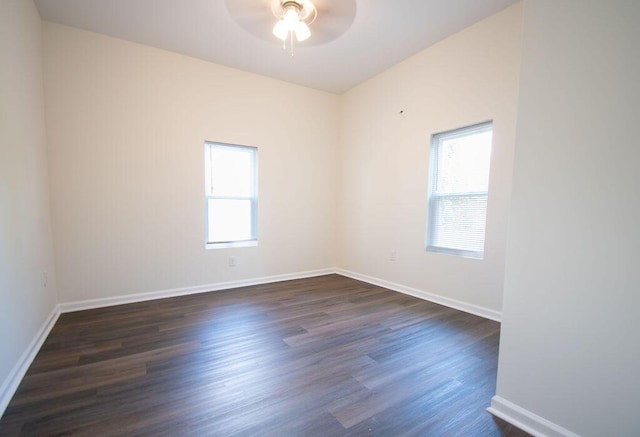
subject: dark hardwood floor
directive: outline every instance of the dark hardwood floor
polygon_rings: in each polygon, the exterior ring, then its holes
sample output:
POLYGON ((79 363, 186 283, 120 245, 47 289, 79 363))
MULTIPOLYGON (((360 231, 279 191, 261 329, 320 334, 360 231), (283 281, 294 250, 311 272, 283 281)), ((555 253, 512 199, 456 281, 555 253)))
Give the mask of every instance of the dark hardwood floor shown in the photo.
POLYGON ((493 417, 485 411, 495 390, 499 332, 498 323, 344 277, 326 276, 64 314, 60 317, 0 421, 0 435, 50 435, 291 436, 525 436, 529 435, 493 417))

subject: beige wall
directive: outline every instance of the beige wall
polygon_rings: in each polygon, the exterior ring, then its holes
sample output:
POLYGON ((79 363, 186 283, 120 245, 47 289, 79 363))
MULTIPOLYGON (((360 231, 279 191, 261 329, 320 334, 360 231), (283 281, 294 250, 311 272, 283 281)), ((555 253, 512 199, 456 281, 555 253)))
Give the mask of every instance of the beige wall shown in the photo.
MULTIPOLYGON (((640 271, 638 267, 640 200, 640 126, 638 122, 640 95, 640 59, 638 55, 640 2, 620 0, 603 2, 576 0, 528 0, 525 4, 522 74, 507 264, 497 392, 498 397, 582 436, 640 436, 640 336, 638 332, 638 309, 640 305, 640 271)), ((505 412, 503 401, 495 406, 505 412)))
POLYGON ((62 302, 112 297, 334 267, 335 173, 339 97, 149 47, 54 24, 44 22, 46 110, 50 156, 52 204, 60 296, 62 302), (259 174, 258 247, 204 250, 203 142, 207 140, 259 147, 259 174), (227 267, 229 255, 238 256, 238 267, 227 267))
POLYGON ((338 191, 339 206, 338 211, 339 234, 338 266, 348 270, 480 307, 499 314, 501 310, 506 237, 507 211, 510 195, 520 59, 521 5, 517 4, 423 51, 359 86, 342 96, 338 191), (485 260, 476 260, 424 252, 430 136, 435 133, 485 121, 494 120, 494 146, 491 166, 485 260), (397 261, 390 261, 391 251, 397 251, 397 261))
POLYGON ((42 55, 40 18, 33 2, 21 0, 1 0, 0 5, 0 415, 7 400, 5 396, 21 358, 55 306, 57 299, 50 224, 46 157, 44 111, 44 97, 42 85, 42 55), (44 285, 43 272, 48 272, 48 284, 44 285))

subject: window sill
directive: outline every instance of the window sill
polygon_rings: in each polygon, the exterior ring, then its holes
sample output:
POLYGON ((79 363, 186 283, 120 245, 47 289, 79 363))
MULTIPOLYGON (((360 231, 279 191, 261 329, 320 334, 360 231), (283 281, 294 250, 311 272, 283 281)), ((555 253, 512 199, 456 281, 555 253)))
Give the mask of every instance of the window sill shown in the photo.
POLYGON ((433 253, 438 253, 470 259, 483 260, 484 258, 484 252, 480 252, 468 251, 453 249, 439 247, 433 246, 428 246, 424 249, 428 252, 433 253))
POLYGON ((221 249, 228 248, 249 247, 253 247, 258 245, 258 240, 250 240, 248 241, 227 242, 213 243, 205 243, 205 249, 221 249))

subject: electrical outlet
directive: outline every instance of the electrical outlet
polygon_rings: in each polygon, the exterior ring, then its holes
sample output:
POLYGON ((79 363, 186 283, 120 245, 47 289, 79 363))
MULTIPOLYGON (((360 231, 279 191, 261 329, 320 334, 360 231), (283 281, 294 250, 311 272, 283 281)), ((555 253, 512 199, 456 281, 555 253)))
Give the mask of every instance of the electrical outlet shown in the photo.
POLYGON ((230 256, 228 259, 228 266, 231 267, 236 267, 237 265, 237 257, 235 256, 230 256))
POLYGON ((389 256, 390 261, 396 261, 397 257, 397 253, 396 251, 392 251, 390 254, 390 258, 389 256))
POLYGON ((48 273, 47 271, 43 271, 42 274, 43 286, 46 287, 47 287, 48 283, 48 273))

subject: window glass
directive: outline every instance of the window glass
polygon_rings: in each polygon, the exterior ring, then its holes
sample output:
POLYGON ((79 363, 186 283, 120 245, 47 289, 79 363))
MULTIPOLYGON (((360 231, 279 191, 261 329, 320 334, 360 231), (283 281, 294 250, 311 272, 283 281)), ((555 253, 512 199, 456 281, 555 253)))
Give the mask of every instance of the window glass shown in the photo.
POLYGON ((489 171, 491 148, 492 132, 488 131, 451 138, 443 138, 438 145, 438 161, 436 189, 437 193, 452 193, 488 191, 489 171))
POLYGON ((253 147, 231 145, 206 142, 205 147, 205 203, 206 243, 208 248, 227 247, 242 243, 257 242, 257 149, 253 147))
POLYGON ((492 141, 492 122, 480 124, 434 135, 432 139, 426 245, 426 250, 482 259, 484 251, 490 165, 492 141))
POLYGON ((251 200, 220 199, 210 198, 208 201, 208 233, 211 242, 222 242, 243 241, 252 239, 251 204, 251 200))
POLYGON ((252 197, 253 185, 253 149, 247 149, 236 147, 231 148, 225 147, 214 147, 212 159, 212 194, 216 196, 245 197, 252 197))

